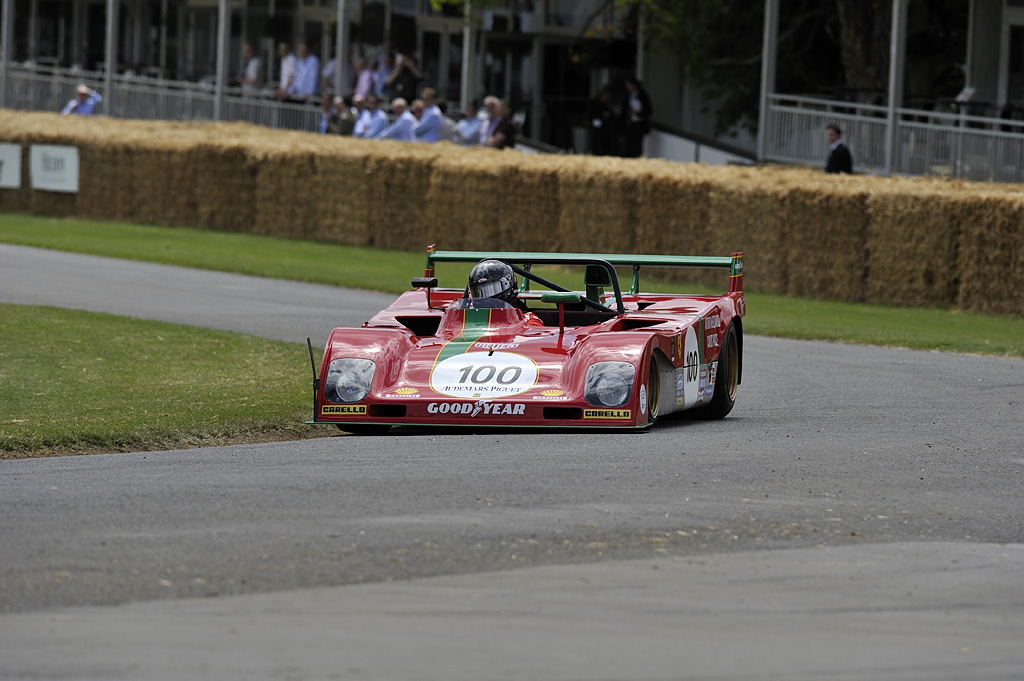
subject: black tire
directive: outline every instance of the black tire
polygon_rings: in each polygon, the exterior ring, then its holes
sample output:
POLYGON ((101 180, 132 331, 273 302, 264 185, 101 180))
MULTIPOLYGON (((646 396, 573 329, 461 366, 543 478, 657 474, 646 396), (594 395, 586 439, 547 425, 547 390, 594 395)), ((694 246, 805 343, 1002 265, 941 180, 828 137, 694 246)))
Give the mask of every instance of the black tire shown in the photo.
POLYGON ((658 417, 660 410, 660 390, 661 376, 657 356, 652 352, 650 356, 647 386, 647 403, 648 423, 653 424, 658 417))
POLYGON ((338 429, 349 434, 367 436, 384 435, 390 430, 391 426, 387 424, 336 424, 338 429))
POLYGON ((694 410, 693 414, 695 418, 711 420, 721 419, 730 413, 734 406, 739 381, 740 361, 740 348, 735 327, 731 323, 725 334, 722 348, 719 357, 713 395, 711 402, 704 406, 694 410))

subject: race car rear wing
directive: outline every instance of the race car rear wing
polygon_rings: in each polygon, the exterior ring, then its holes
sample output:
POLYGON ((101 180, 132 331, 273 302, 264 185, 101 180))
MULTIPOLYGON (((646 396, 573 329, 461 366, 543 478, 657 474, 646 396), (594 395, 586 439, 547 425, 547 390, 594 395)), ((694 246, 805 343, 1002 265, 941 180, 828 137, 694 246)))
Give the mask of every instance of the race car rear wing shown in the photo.
MULTIPOLYGON (((485 259, 501 260, 511 265, 553 264, 558 265, 585 265, 597 261, 614 266, 632 266, 633 273, 629 293, 634 294, 639 293, 639 271, 643 267, 708 268, 728 269, 730 274, 728 293, 742 292, 743 252, 735 252, 730 256, 684 256, 662 255, 558 253, 519 252, 455 251, 439 251, 432 245, 427 249, 425 272, 426 277, 434 277, 434 262, 456 262, 475 263, 485 259)), ((610 276, 616 277, 613 271, 610 276)))

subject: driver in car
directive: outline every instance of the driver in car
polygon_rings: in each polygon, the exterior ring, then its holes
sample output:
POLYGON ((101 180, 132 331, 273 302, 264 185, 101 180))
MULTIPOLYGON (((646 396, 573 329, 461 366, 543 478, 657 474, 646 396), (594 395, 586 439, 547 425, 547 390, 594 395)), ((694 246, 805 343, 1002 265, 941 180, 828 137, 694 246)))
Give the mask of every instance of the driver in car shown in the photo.
POLYGON ((529 325, 543 326, 543 323, 537 315, 529 311, 525 305, 518 297, 518 282, 514 270, 507 264, 498 260, 483 260, 475 265, 471 271, 469 277, 468 287, 470 298, 475 299, 483 299, 487 298, 499 300, 522 311, 529 325))

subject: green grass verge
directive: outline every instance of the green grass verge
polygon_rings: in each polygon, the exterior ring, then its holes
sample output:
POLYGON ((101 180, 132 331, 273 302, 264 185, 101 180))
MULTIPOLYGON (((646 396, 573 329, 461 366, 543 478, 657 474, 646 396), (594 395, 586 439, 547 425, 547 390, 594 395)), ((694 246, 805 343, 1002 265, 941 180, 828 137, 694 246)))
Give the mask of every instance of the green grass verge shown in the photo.
POLYGON ((302 437, 317 434, 304 424, 312 409, 307 349, 300 344, 272 341, 246 335, 96 313, 55 308, 0 304, 3 332, 0 336, 0 458, 106 451, 154 449, 302 437))
MULTIPOLYGON (((64 220, 8 214, 0 216, 0 241, 76 252, 390 292, 407 290, 411 277, 422 274, 424 252, 389 251, 253 235, 82 220, 64 220)), ((949 310, 905 308, 804 299, 748 292, 748 315, 744 321, 746 332, 753 334, 1007 356, 1024 357, 1024 319, 962 313, 949 310)), ((441 265, 437 272, 443 283, 458 280, 465 268, 459 265, 441 265)), ((653 285, 649 289, 678 290, 679 284, 653 285)))

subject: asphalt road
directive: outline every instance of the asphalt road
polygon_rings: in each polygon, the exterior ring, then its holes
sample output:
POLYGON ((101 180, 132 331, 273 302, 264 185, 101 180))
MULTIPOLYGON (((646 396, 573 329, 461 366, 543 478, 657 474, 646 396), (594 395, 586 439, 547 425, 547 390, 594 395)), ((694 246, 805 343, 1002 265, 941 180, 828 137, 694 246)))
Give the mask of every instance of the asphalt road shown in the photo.
MULTIPOLYGON (((1021 480, 1024 469, 1024 362, 1019 360, 747 337, 743 386, 734 413, 722 422, 665 421, 643 434, 457 432, 399 429, 379 439, 338 435, 292 443, 0 462, 0 668, 2 679, 788 679, 1024 679, 1024 509, 1021 480)), ((319 344, 333 325, 361 323, 391 296, 0 246, 0 301, 77 307, 230 329, 302 342, 308 334, 319 344)))

